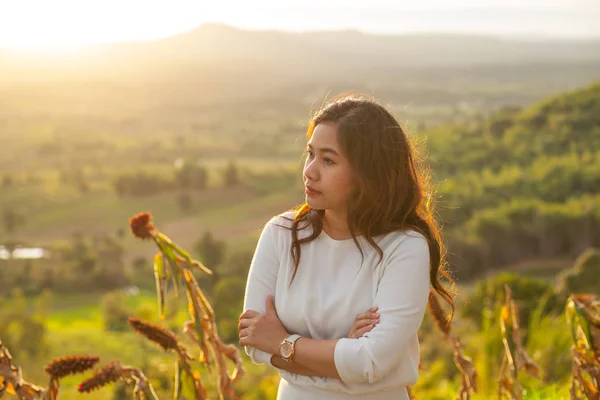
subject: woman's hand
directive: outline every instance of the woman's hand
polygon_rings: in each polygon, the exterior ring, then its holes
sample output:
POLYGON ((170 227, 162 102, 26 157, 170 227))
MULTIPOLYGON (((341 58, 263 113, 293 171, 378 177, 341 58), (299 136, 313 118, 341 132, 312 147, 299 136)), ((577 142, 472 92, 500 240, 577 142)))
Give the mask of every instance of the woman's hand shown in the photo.
POLYGON ((279 354, 279 346, 282 341, 290 335, 286 330, 277 315, 272 296, 268 296, 266 306, 266 315, 253 310, 246 310, 240 317, 238 328, 240 346, 250 346, 271 354, 279 354))
POLYGON ((378 308, 377 305, 366 312, 357 315, 353 326, 348 335, 348 338, 359 338, 372 329, 379 321, 379 314, 376 312, 378 308))

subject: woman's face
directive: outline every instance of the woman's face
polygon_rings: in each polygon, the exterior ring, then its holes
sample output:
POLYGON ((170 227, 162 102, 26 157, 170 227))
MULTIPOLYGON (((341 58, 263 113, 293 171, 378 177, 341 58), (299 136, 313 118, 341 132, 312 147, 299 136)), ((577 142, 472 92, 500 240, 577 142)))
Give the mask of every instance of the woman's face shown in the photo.
POLYGON ((312 136, 307 145, 307 153, 303 173, 305 186, 306 200, 310 207, 317 210, 328 210, 342 214, 346 212, 347 201, 354 187, 354 176, 348 160, 341 150, 337 138, 337 123, 331 122, 323 122, 316 126, 312 136))

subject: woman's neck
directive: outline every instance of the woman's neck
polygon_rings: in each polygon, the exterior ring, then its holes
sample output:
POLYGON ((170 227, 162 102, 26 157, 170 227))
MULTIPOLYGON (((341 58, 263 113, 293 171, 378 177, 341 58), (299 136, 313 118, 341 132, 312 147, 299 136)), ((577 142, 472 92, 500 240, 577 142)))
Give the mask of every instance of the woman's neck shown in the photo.
POLYGON ((353 238, 348 227, 346 215, 341 215, 330 210, 326 210, 323 219, 323 228, 327 234, 327 235, 336 240, 341 240, 353 238))

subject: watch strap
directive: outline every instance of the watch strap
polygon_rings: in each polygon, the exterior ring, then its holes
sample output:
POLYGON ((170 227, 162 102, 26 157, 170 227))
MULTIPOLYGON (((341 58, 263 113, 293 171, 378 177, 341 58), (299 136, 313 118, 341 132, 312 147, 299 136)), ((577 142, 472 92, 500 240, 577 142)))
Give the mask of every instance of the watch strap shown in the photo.
POLYGON ((293 344, 295 343, 295 341, 302 337, 302 336, 298 334, 294 334, 292 335, 291 335, 287 338, 285 340, 290 343, 293 344))
POLYGON ((288 362, 291 362, 295 354, 295 343, 298 339, 302 337, 302 336, 297 334, 293 334, 286 338, 283 342, 285 342, 289 343, 292 347, 292 351, 289 357, 288 358, 281 356, 282 359, 288 362))

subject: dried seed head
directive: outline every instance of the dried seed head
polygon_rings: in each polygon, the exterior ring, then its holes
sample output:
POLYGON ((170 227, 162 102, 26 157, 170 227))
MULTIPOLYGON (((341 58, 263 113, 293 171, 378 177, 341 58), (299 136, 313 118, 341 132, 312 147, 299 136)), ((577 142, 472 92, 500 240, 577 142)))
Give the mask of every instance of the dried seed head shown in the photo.
POLYGON ((155 231, 156 231, 156 227, 152 223, 152 215, 146 212, 142 212, 130 218, 130 228, 133 235, 141 239, 150 239, 155 231))
POLYGON ((98 371, 91 377, 82 382, 78 387, 78 391, 81 393, 88 393, 95 389, 99 388, 108 384, 113 383, 119 380, 122 376, 122 369, 121 365, 119 361, 113 361, 108 364, 98 371))
POLYGON ((134 317, 129 317, 128 321, 134 330, 146 337, 148 339, 160 345, 165 351, 172 350, 177 350, 179 346, 176 336, 170 331, 164 328, 146 321, 144 321, 134 317))
POLYGON ((55 378, 62 378, 70 374, 78 374, 94 367, 99 362, 100 358, 96 356, 69 356, 55 359, 48 363, 45 368, 46 373, 55 378))
POLYGON ((450 334, 451 328, 450 322, 445 314, 443 309, 437 298, 437 297, 433 291, 429 292, 429 297, 428 306, 430 311, 438 328, 446 337, 450 334))

